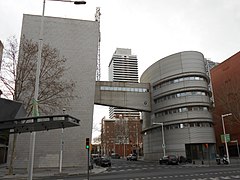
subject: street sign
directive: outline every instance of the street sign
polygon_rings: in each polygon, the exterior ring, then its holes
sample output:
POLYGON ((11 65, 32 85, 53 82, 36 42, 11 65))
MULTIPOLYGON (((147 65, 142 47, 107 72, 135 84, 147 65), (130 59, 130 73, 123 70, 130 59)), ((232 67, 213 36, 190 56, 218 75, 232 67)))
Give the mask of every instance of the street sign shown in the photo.
POLYGON ((225 142, 225 138, 226 136, 226 142, 230 142, 230 134, 225 134, 225 137, 224 134, 222 136, 221 134, 221 142, 224 143, 225 142))

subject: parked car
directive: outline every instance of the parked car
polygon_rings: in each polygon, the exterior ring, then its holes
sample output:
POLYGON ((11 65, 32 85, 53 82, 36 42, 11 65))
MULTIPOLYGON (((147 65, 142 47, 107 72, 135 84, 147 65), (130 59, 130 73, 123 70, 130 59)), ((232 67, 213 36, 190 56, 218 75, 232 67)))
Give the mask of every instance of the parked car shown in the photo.
POLYGON ((111 165, 111 159, 110 158, 105 156, 106 157, 102 157, 100 158, 96 161, 96 165, 103 167, 110 167, 111 165))
POLYGON ((137 155, 135 154, 130 154, 127 156, 127 160, 132 161, 137 161, 137 155))
POLYGON ((99 154, 92 154, 91 156, 93 163, 96 163, 101 157, 101 155, 99 154))
POLYGON ((185 156, 181 156, 178 158, 179 162, 179 163, 183 164, 188 163, 192 163, 192 160, 189 158, 183 157, 185 156))
POLYGON ((112 153, 111 156, 112 159, 120 159, 120 155, 117 153, 112 153))
POLYGON ((168 164, 166 165, 173 164, 178 164, 179 162, 178 157, 174 155, 167 155, 169 156, 164 156, 164 157, 159 159, 159 164, 168 164))

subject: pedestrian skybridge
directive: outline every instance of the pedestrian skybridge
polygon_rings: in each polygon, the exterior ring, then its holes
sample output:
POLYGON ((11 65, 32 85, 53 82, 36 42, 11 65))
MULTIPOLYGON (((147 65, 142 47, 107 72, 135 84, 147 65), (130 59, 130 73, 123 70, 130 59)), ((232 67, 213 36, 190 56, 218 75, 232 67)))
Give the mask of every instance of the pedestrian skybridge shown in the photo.
POLYGON ((150 84, 148 83, 134 83, 124 82, 102 81, 96 81, 95 94, 95 99, 94 103, 100 105, 110 106, 114 107, 131 109, 141 111, 145 111, 149 112, 151 111, 150 90, 150 84))

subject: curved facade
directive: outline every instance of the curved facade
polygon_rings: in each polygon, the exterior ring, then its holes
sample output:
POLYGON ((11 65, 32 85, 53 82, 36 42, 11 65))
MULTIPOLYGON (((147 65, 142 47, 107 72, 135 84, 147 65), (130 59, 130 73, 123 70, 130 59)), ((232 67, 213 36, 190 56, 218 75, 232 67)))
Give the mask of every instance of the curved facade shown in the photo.
POLYGON ((209 79, 206 73, 204 56, 200 52, 192 51, 187 51, 174 54, 164 58, 151 65, 142 75, 140 81, 142 83, 151 83, 152 112, 143 112, 143 129, 144 159, 156 160, 163 155, 164 146, 167 154, 174 154, 179 156, 181 155, 194 160, 207 160, 215 158, 215 138, 212 123, 212 117, 209 110, 210 106, 210 93, 208 89, 209 79), (165 144, 163 145, 162 130, 162 125, 152 125, 155 123, 163 123, 165 144))

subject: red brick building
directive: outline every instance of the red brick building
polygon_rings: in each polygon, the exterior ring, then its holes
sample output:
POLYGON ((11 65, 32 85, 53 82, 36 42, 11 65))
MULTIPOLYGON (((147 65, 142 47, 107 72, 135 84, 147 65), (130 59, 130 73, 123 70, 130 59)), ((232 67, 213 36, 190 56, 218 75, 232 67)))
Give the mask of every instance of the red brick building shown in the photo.
POLYGON ((224 117, 224 122, 225 126, 226 134, 230 134, 230 140, 235 142, 228 142, 229 153, 230 157, 234 156, 238 156, 237 144, 236 142, 240 143, 240 51, 234 55, 215 67, 211 71, 211 76, 214 98, 214 103, 213 116, 214 124, 216 139, 217 152, 222 155, 226 153, 224 144, 221 140, 221 136, 223 133, 223 128, 221 115, 225 114, 232 113, 232 115, 224 117))
POLYGON ((125 157, 129 154, 132 153, 136 153, 139 155, 143 154, 142 153, 142 148, 141 121, 139 118, 133 119, 126 119, 122 118, 112 119, 107 119, 103 118, 102 120, 101 145, 101 155, 105 154, 109 155, 112 153, 118 153, 121 157, 125 157))

